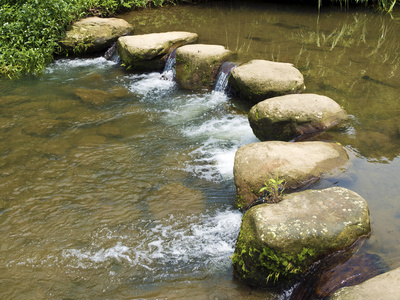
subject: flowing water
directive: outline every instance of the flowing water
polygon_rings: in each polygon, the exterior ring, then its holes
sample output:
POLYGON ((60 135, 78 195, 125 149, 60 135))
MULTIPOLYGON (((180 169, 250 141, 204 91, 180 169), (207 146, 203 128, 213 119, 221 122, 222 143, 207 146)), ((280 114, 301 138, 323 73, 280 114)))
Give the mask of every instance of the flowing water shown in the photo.
MULTIPOLYGON (((180 90, 175 83, 159 73, 135 74, 125 71, 116 62, 98 58, 56 60, 40 77, 26 77, 16 81, 0 80, 0 188, 0 299, 7 299, 194 299, 282 299, 289 295, 251 289, 233 278, 230 262, 242 215, 234 206, 235 196, 232 171, 234 154, 238 147, 256 141, 246 118, 247 105, 220 92, 194 92, 180 90)), ((400 150, 400 101, 400 25, 385 15, 360 9, 345 11, 323 7, 319 16, 315 7, 268 4, 249 4, 211 4, 191 6, 176 6, 132 12, 121 17, 134 24, 136 34, 177 30, 193 31, 200 35, 199 43, 221 44, 236 52, 235 62, 244 62, 254 58, 293 63, 304 75, 308 92, 330 96, 346 109, 352 118, 345 129, 320 135, 317 139, 340 142, 348 152, 351 163, 347 171, 339 176, 323 178, 315 187, 343 186, 359 193, 367 200, 371 212, 372 234, 360 251, 378 255, 391 268, 400 267, 400 205, 399 200, 400 150)))

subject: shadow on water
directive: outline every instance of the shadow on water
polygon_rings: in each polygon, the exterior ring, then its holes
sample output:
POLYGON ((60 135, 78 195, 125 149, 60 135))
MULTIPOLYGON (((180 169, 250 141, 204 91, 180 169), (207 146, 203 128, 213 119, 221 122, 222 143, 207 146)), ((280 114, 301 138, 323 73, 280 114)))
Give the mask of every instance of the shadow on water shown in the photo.
MULTIPOLYGON (((103 58, 57 60, 39 78, 27 77, 14 82, 0 80, 0 154, 0 204, 1 298, 110 298, 289 299, 292 291, 281 293, 253 289, 233 279, 230 261, 242 217, 234 207, 235 191, 232 171, 234 155, 238 147, 256 141, 246 117, 249 105, 220 93, 181 91, 172 80, 165 80, 160 73, 132 74, 121 68, 115 60, 108 61, 103 58)), ((278 3, 224 3, 188 6, 174 6, 133 12, 120 16, 135 25, 135 34, 177 30, 199 33, 200 43, 221 44, 237 53, 237 63, 260 59, 293 63, 304 74, 307 92, 328 95, 345 108, 351 117, 346 127, 318 135, 311 139, 339 142, 347 149, 350 159, 349 169, 337 176, 325 176, 310 188, 321 188, 339 185, 354 190, 367 200, 371 213, 372 233, 354 257, 325 273, 314 272, 305 285, 297 286, 298 295, 307 294, 308 283, 327 278, 333 283, 350 269, 356 274, 382 272, 399 266, 400 224, 400 203, 398 199, 400 128, 397 122, 400 110, 398 99, 400 54, 400 25, 385 15, 362 9, 343 11, 323 6, 319 19, 316 7, 282 5, 278 3)))

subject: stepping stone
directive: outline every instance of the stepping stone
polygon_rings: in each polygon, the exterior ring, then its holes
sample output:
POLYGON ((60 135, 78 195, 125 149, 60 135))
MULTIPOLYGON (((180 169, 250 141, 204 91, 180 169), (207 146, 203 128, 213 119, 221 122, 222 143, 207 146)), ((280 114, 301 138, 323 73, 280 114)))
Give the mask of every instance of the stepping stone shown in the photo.
POLYGON ((347 250, 360 238, 370 234, 369 208, 365 200, 355 192, 339 187, 320 190, 310 190, 286 195, 281 202, 273 204, 261 204, 253 207, 247 211, 243 217, 240 232, 232 259, 235 272, 239 278, 249 284, 260 287, 274 286, 283 282, 289 282, 296 277, 305 273, 313 263, 338 251, 347 250))
POLYGON ((116 18, 109 18, 89 17, 74 23, 69 31, 68 30, 64 39, 60 41, 61 46, 69 53, 92 53, 104 50, 111 46, 119 37, 133 32, 133 26, 124 20, 116 18))
POLYGON ((255 103, 273 97, 288 94, 297 93, 303 91, 305 88, 303 75, 290 63, 282 63, 263 60, 253 60, 236 68, 232 71, 232 75, 229 79, 230 84, 239 94, 242 98, 255 103))
POLYGON ((233 54, 231 51, 220 45, 213 45, 195 44, 193 45, 188 45, 178 48, 176 54, 176 81, 181 88, 195 90, 199 90, 206 89, 211 90, 213 87, 221 65, 230 58, 233 54))
POLYGON ((235 155, 234 166, 234 180, 236 188, 236 202, 238 207, 246 210, 263 194, 259 192, 266 182, 277 177, 285 182, 285 188, 289 190, 297 189, 305 186, 318 180, 325 174, 331 174, 337 172, 345 168, 349 158, 346 152, 341 145, 334 143, 330 143, 317 141, 311 142, 290 142, 271 141, 250 144, 239 148, 235 155))
POLYGON ((278 140, 287 141, 305 134, 308 135, 328 129, 338 124, 348 117, 344 109, 332 99, 324 96, 313 94, 292 94, 268 99, 261 102, 252 107, 249 113, 249 122, 256 137, 263 141, 272 140, 278 140))
POLYGON ((120 57, 123 64, 130 69, 142 71, 147 71, 162 70, 170 52, 174 49, 181 46, 197 42, 198 38, 198 34, 187 32, 181 32, 176 31, 172 32, 157 33, 120 37, 117 43, 117 49, 120 57))

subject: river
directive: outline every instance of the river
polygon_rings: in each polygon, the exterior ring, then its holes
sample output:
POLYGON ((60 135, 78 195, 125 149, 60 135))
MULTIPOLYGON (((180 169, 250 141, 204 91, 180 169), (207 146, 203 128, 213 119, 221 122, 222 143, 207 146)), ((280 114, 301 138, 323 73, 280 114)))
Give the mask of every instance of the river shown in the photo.
MULTIPOLYGON (((0 188, 0 299, 7 299, 266 299, 284 299, 289 295, 251 289, 233 278, 230 260, 243 215, 235 208, 235 191, 232 171, 234 154, 240 146, 257 141, 247 121, 248 104, 218 92, 196 92, 180 90, 174 82, 161 79, 160 73, 134 74, 101 57, 55 60, 40 77, 26 76, 17 81, 0 80, 0 188)), ((368 203, 371 215, 372 234, 359 251, 378 255, 389 268, 400 267, 400 203, 399 198, 400 154, 400 73, 400 25, 387 15, 360 8, 343 11, 338 8, 322 7, 319 15, 317 7, 245 2, 174 6, 136 11, 118 16, 132 23, 137 34, 177 30, 199 33, 199 43, 223 45, 236 52, 235 62, 262 59, 293 63, 304 75, 307 92, 329 96, 343 106, 351 118, 345 129, 328 131, 314 139, 340 142, 350 155, 350 166, 342 175, 325 177, 311 188, 342 186, 361 194, 368 203)))

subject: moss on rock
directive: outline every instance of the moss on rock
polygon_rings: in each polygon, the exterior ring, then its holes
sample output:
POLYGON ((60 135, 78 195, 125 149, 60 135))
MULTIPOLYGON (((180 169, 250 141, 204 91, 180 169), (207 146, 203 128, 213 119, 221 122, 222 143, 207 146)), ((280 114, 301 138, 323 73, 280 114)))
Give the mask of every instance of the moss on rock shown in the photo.
POLYGON ((310 190, 285 196, 284 200, 275 204, 263 204, 255 206, 248 210, 243 217, 240 232, 232 258, 235 274, 243 281, 249 284, 263 287, 284 284, 289 282, 299 275, 305 272, 318 260, 337 251, 348 249, 359 238, 370 233, 369 211, 366 201, 356 193, 344 188, 335 187, 322 190, 310 190))
POLYGON ((223 62, 227 61, 233 54, 232 52, 219 45, 210 45, 197 44, 193 45, 188 45, 178 48, 176 55, 176 78, 178 85, 182 88, 196 90, 207 89, 211 90, 213 88, 219 69, 223 62))

